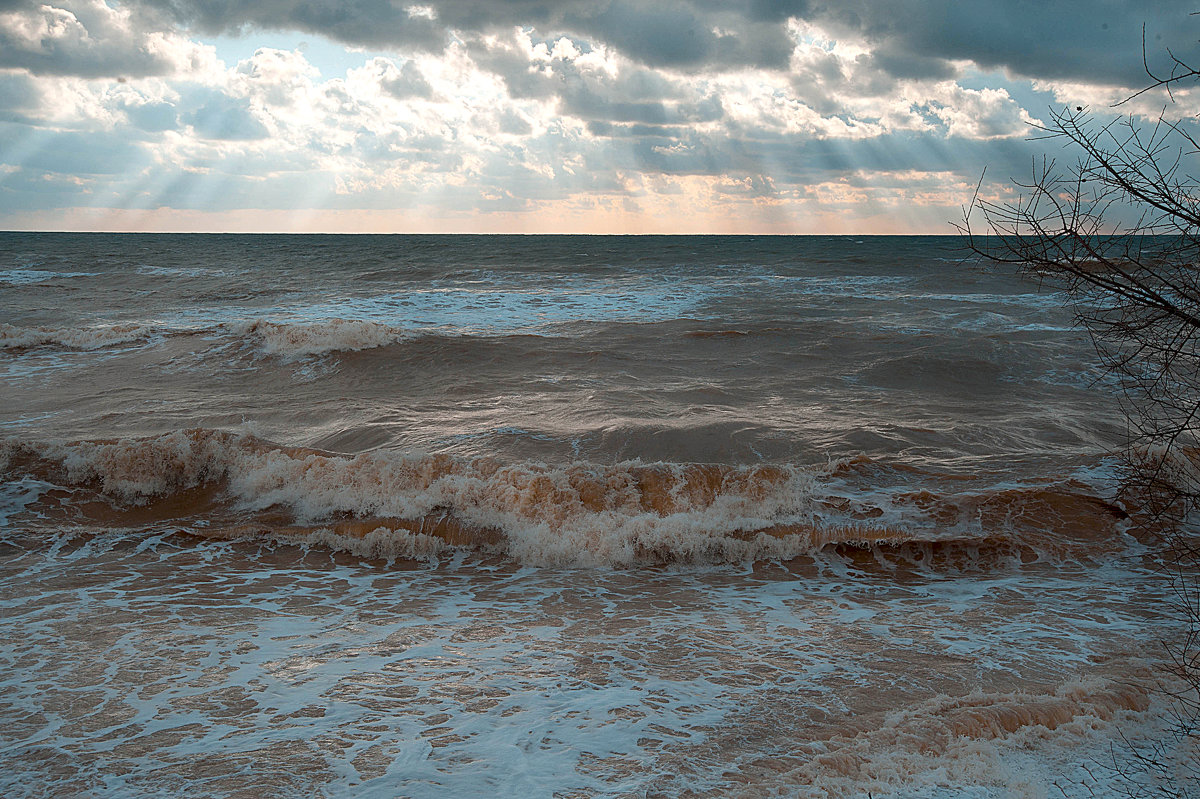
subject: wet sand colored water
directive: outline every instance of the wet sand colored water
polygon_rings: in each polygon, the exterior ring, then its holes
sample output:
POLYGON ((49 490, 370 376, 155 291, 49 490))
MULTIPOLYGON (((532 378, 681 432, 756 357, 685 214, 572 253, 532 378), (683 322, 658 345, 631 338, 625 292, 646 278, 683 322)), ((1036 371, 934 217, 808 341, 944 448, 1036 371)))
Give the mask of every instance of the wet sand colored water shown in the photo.
POLYGON ((1156 742, 1189 757, 1165 732, 1163 641, 1176 634, 1160 551, 1114 500, 1122 426, 1117 400, 1058 294, 1019 278, 959 262, 953 240, 934 238, 93 236, 0 233, 0 607, 0 793, 6 796, 499 796, 1120 797, 1125 789, 1110 767, 1156 742))

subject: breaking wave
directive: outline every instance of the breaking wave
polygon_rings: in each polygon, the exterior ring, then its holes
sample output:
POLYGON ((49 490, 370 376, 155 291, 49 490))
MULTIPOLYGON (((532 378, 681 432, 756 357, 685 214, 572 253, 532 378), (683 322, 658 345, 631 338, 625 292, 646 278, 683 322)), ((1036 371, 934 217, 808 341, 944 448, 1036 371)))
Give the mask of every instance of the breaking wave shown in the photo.
POLYGON ((395 344, 413 337, 413 331, 372 321, 336 319, 312 322, 278 322, 259 320, 229 324, 224 328, 237 337, 251 340, 257 344, 263 353, 284 357, 320 356, 336 352, 357 351, 395 344))
POLYGON ((197 428, 148 438, 51 443, 7 439, 0 447, 0 475, 9 480, 36 480, 57 487, 23 513, 110 527, 174 525, 187 532, 225 538, 261 536, 320 545, 376 557, 415 559, 455 547, 490 552, 535 565, 610 566, 681 562, 732 562, 792 558, 833 547, 871 559, 881 551, 901 561, 952 565, 1095 554, 1117 545, 1123 512, 1071 483, 941 493, 930 490, 883 490, 870 485, 870 472, 879 466, 865 457, 821 467, 624 462, 610 465, 582 462, 564 465, 378 451, 351 456, 275 444, 243 434, 197 428))

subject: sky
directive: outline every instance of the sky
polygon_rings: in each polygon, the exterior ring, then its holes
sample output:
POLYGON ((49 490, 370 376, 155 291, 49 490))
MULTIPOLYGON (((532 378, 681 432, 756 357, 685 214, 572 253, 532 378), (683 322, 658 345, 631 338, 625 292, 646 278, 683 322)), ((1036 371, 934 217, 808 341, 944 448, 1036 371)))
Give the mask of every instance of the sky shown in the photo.
MULTIPOLYGON (((983 197, 1005 199, 1042 153, 1069 159, 1058 143, 1032 139, 1053 108, 1082 106, 1104 120, 1116 102, 1149 83, 1143 62, 1143 25, 1150 68, 1164 71, 1168 51, 1186 59, 1198 50, 1200 22, 1192 3, 1091 0, 562 0, 355 0, 0 0, 0 229, 112 231, 650 233, 950 233, 979 183, 983 197)), ((1117 109, 1140 119, 1195 117, 1200 96, 1184 88, 1173 99, 1151 92, 1117 109)))

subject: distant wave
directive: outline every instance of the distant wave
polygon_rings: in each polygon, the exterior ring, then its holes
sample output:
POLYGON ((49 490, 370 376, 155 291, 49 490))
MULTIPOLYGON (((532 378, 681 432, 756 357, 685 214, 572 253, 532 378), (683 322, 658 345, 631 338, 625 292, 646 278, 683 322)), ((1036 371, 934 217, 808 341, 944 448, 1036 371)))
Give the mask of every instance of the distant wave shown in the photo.
MULTIPOLYGON (((375 451, 349 457, 311 449, 279 446, 250 436, 198 428, 149 438, 51 443, 8 438, 0 446, 0 474, 9 480, 32 479, 77 491, 69 517, 111 527, 175 524, 197 534, 225 537, 262 536, 311 543, 378 557, 420 558, 453 547, 493 552, 533 565, 610 566, 681 562, 713 563, 791 558, 829 548, 875 548, 897 562, 967 567, 1043 557, 1084 556, 1114 547, 1121 512, 1081 490, 1060 485, 939 494, 931 491, 885 492, 852 488, 842 478, 870 467, 869 459, 838 462, 819 469, 786 466, 627 462, 610 465, 581 462, 565 466, 375 451)), ((64 513, 60 506, 27 505, 26 513, 64 513)))
POLYGON ((148 326, 136 324, 101 325, 94 326, 58 328, 50 327, 20 327, 0 322, 0 349, 11 350, 20 350, 45 347, 73 350, 95 350, 132 343, 149 338, 156 331, 148 326))
POLYGON ((319 321, 291 322, 277 322, 265 320, 255 320, 224 325, 224 329, 236 336, 255 342, 265 354, 287 357, 317 356, 336 352, 365 350, 397 343, 414 337, 414 332, 400 327, 369 321, 337 319, 319 321))
POLYGON ((231 273, 225 269, 198 267, 164 267, 142 264, 135 270, 141 275, 160 277, 224 277, 231 273))
POLYGON ((700 330, 690 331, 684 334, 687 338, 708 338, 731 337, 743 337, 751 334, 746 331, 729 329, 727 330, 700 330))
POLYGON ((87 272, 64 272, 24 268, 14 268, 16 269, 0 270, 0 284, 17 285, 34 285, 67 278, 86 277, 95 276, 99 273, 87 272))
POLYGON ((149 340, 157 336, 193 335, 232 339, 255 348, 262 354, 286 359, 326 355, 337 352, 356 351, 393 344, 415 337, 412 331, 375 322, 339 319, 304 322, 280 322, 258 319, 193 328, 175 328, 168 326, 136 323, 71 327, 20 327, 0 322, 0 349, 12 351, 39 349, 96 350, 149 340))

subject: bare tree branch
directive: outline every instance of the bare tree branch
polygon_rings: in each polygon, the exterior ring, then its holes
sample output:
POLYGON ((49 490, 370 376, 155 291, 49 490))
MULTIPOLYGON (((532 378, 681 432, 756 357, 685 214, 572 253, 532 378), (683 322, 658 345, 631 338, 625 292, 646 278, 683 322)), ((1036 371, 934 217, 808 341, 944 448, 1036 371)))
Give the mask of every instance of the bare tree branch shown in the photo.
MULTIPOLYGON (((1035 140, 1063 145, 1077 160, 1064 166, 1048 155, 1034 161, 1029 180, 1013 182, 1017 198, 1000 202, 983 197, 983 175, 958 227, 970 252, 986 262, 1011 265, 1063 288, 1105 367, 1118 383, 1129 432, 1121 499, 1142 534, 1160 541, 1164 573, 1174 591, 1179 628, 1172 630, 1166 647, 1173 682, 1163 682, 1173 717, 1172 733, 1179 742, 1200 734, 1200 400, 1200 182, 1200 145, 1181 120, 1166 119, 1166 108, 1157 120, 1144 124, 1132 115, 1103 122, 1079 106, 1051 111, 1048 123, 1035 125, 1035 140)), ((1172 762, 1163 743, 1144 748, 1128 744, 1137 771, 1155 785, 1155 796, 1200 796, 1200 761, 1172 762)), ((1116 106, 1157 89, 1174 99, 1172 90, 1187 82, 1200 82, 1200 72, 1169 51, 1170 71, 1164 75, 1150 70, 1143 26, 1143 64, 1152 83, 1116 106)), ((1150 795, 1128 767, 1117 771, 1129 796, 1150 795)))
POLYGON ((1171 92, 1171 85, 1200 78, 1200 72, 1175 56, 1168 47, 1167 52, 1172 62, 1171 73, 1165 77, 1161 77, 1153 72, 1149 65, 1146 44, 1146 26, 1143 22, 1142 31, 1142 50, 1144 70, 1152 81, 1149 85, 1113 105, 1113 107, 1118 107, 1135 98, 1153 90, 1160 89, 1165 89, 1173 103, 1175 98, 1171 92))

